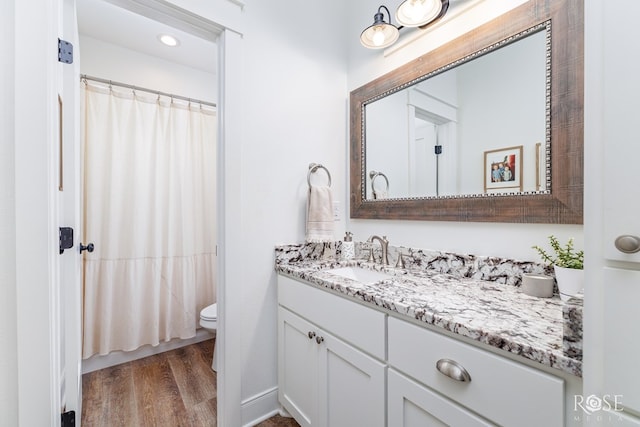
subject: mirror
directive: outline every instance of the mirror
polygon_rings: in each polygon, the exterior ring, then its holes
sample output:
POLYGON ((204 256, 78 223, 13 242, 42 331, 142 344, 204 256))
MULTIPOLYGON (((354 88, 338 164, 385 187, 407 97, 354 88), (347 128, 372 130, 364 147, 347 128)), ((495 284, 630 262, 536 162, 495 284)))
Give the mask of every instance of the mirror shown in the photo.
POLYGON ((517 35, 507 44, 496 44, 489 52, 467 58, 461 64, 427 76, 408 87, 364 104, 365 180, 365 196, 367 200, 375 199, 469 195, 484 193, 504 193, 545 191, 548 168, 539 166, 549 164, 540 158, 548 152, 547 129, 550 125, 547 99, 550 95, 550 26, 547 22, 517 35), (505 153, 501 149, 521 145, 511 162, 504 162, 505 153))
POLYGON ((582 223, 583 147, 582 81, 583 77, 582 5, 561 1, 549 3, 541 0, 532 0, 510 12, 356 90, 351 93, 351 218, 560 223, 582 223))

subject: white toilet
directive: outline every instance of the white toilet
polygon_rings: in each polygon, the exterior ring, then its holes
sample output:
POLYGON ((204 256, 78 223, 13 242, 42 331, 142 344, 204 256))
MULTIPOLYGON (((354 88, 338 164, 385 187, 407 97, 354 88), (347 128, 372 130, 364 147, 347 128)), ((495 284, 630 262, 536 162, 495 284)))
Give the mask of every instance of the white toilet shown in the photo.
MULTIPOLYGON (((200 313, 200 325, 205 329, 215 334, 217 329, 217 302, 202 309, 200 313)), ((212 366, 212 369, 217 372, 217 360, 216 355, 218 347, 217 340, 214 347, 212 366)))

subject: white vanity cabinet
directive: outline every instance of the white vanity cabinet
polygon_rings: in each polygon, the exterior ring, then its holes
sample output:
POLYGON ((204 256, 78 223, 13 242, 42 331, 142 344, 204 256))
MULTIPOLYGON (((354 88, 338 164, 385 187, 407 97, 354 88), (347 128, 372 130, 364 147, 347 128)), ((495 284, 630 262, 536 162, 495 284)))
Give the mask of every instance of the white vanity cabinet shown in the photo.
POLYGON ((317 425, 318 375, 319 351, 314 340, 317 327, 279 306, 278 311, 278 367, 279 401, 298 422, 303 427, 313 426, 317 425))
POLYGON ((438 332, 299 281, 280 275, 278 281, 278 358, 279 402, 302 426, 367 427, 481 426, 560 427, 569 419, 564 411, 577 387, 573 381, 538 370, 438 332), (460 375, 465 370, 469 376, 460 375))
POLYGON ((388 426, 399 427, 409 427, 462 426, 467 427, 490 426, 494 425, 412 379, 390 368, 388 372, 388 426))
MULTIPOLYGON (((433 390, 498 425, 523 427, 530 426, 560 427, 564 425, 564 380, 502 357, 428 329, 390 316, 388 320, 388 360, 390 367, 405 374, 424 385, 425 395, 433 390)), ((447 422, 443 419, 447 425, 486 425, 479 419, 470 418, 468 422, 447 422)), ((443 415, 450 416, 455 404, 449 404, 446 411, 442 410, 443 415)), ((390 408, 393 395, 389 392, 390 408)), ((393 384, 389 373, 389 384, 393 384)))
POLYGON ((351 427, 356 426, 385 427, 385 387, 386 367, 384 362, 371 356, 376 355, 383 359, 385 346, 385 314, 365 307, 295 281, 281 275, 278 279, 278 359, 279 401, 301 426, 351 427))

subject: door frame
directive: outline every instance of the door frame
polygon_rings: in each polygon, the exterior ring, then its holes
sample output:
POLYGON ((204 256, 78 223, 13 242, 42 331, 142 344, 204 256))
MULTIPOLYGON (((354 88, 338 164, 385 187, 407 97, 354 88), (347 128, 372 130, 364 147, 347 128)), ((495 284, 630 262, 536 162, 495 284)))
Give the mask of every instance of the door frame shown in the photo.
MULTIPOLYGON (((61 25, 61 0, 30 2, 13 0, 15 32, 15 172, 17 353, 18 377, 18 415, 21 425, 60 425, 60 358, 56 352, 61 348, 60 302, 57 298, 60 285, 58 242, 59 208, 57 198, 58 79, 57 40, 61 25)), ((218 298, 219 302, 218 353, 218 425, 241 425, 241 364, 242 344, 240 332, 242 324, 241 290, 242 270, 233 266, 243 259, 240 227, 241 215, 242 92, 242 33, 239 29, 243 3, 230 0, 213 0, 197 7, 205 10, 193 11, 188 0, 159 1, 153 0, 135 2, 166 9, 167 4, 174 4, 175 16, 201 17, 220 29, 219 48, 219 82, 220 98, 218 106, 219 121, 218 140, 218 298), (224 15, 217 21, 212 20, 214 12, 224 15), (235 282, 238 286, 224 286, 235 282)))
POLYGON ((14 0, 15 46, 15 181, 16 285, 18 396, 18 417, 21 425, 60 425, 60 368, 61 326, 59 320, 59 302, 57 298, 60 282, 59 278, 57 176, 56 154, 58 138, 58 80, 57 40, 60 23, 60 0, 32 2, 14 0))
MULTIPOLYGON (((58 257, 60 264, 60 289, 59 314, 62 330, 62 369, 61 373, 63 411, 75 411, 77 423, 80 423, 82 404, 81 364, 82 338, 82 272, 83 258, 78 248, 81 243, 82 221, 80 201, 81 172, 80 165, 80 95, 77 75, 81 72, 77 55, 72 64, 59 64, 58 68, 60 73, 58 80, 62 111, 60 123, 62 127, 60 148, 62 159, 58 164, 62 167, 59 180, 59 216, 60 225, 74 229, 74 247, 58 257)), ((77 0, 61 0, 61 20, 60 37, 77 47, 79 38, 75 6, 77 0)))

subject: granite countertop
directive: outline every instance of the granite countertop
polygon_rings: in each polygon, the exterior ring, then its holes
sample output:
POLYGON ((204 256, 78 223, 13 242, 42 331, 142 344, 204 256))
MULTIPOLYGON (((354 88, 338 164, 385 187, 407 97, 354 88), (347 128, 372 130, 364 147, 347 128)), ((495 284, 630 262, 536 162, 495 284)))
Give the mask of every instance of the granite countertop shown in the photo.
POLYGON ((361 260, 339 261, 328 259, 290 260, 286 262, 276 262, 276 269, 278 273, 301 279, 316 287, 330 290, 372 306, 386 309, 399 315, 416 320, 503 350, 572 375, 581 376, 581 318, 579 328, 564 324, 577 312, 581 313, 582 301, 577 299, 564 303, 557 295, 552 298, 539 298, 526 295, 517 287, 489 281, 461 277, 420 269, 402 269, 382 266, 361 260), (393 277, 371 284, 366 284, 330 273, 328 269, 344 266, 358 266, 385 272, 393 277), (573 330, 580 332, 580 337, 567 339, 563 336, 573 330))

